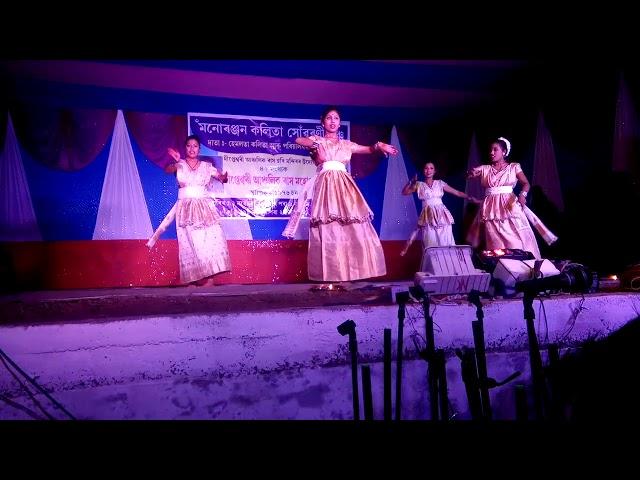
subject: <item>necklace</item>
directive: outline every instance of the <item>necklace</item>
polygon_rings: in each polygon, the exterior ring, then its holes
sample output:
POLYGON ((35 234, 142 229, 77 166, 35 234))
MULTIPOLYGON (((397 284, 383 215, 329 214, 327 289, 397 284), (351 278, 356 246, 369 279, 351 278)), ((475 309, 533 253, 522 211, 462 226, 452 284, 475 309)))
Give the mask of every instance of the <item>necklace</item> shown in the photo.
POLYGON ((503 163, 502 166, 502 168, 496 168, 493 164, 492 167, 496 172, 501 172, 506 169, 506 168, 508 165, 507 163, 503 163))
POLYGON ((195 164, 193 165, 188 161, 190 160, 186 160, 186 162, 190 168, 192 170, 196 170, 200 161, 201 160, 196 160, 195 164))

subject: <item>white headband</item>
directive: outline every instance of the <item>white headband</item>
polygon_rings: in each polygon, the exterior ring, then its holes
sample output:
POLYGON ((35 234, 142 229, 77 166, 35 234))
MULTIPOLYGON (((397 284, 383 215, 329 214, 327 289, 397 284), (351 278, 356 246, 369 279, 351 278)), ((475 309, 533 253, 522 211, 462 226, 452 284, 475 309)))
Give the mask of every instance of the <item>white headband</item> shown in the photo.
POLYGON ((505 157, 508 156, 511 150, 511 145, 510 141, 503 137, 500 137, 497 139, 503 141, 506 145, 507 150, 506 151, 505 157))

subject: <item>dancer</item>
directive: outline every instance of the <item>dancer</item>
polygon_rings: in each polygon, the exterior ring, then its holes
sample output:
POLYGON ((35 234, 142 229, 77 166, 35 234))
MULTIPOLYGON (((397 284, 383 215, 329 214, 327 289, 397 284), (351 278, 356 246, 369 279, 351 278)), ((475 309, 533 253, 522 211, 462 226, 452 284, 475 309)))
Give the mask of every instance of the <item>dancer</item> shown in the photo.
POLYGON ((300 145, 317 150, 317 160, 320 166, 320 172, 314 183, 312 209, 310 224, 308 258, 308 275, 311 280, 326 281, 350 281, 386 275, 384 255, 380 241, 371 222, 373 214, 352 177, 346 170, 346 165, 350 160, 353 153, 373 153, 377 151, 393 155, 397 154, 397 148, 379 141, 372 146, 364 146, 339 138, 340 116, 338 108, 332 106, 325 109, 321 117, 324 136, 298 137, 295 142, 300 145))
POLYGON ((179 188, 177 201, 146 245, 151 248, 172 221, 176 219, 179 257, 180 277, 181 283, 191 283, 196 282, 200 285, 211 283, 210 279, 214 274, 232 270, 226 239, 220 223, 220 218, 216 210, 214 199, 207 193, 206 187, 213 178, 225 184, 228 180, 227 173, 220 173, 211 163, 199 160, 200 142, 198 136, 192 135, 186 138, 186 159, 181 159, 179 153, 171 148, 167 150, 176 162, 169 165, 164 169, 168 173, 176 173, 179 188))
POLYGON ((506 159, 511 151, 511 144, 506 138, 501 137, 492 143, 490 153, 491 165, 478 166, 468 173, 468 178, 480 178, 481 184, 486 190, 486 195, 467 237, 472 246, 478 247, 484 239, 486 249, 493 250, 506 248, 519 249, 531 252, 537 260, 541 258, 539 248, 531 226, 532 224, 549 245, 558 239, 539 219, 526 205, 526 198, 530 189, 530 185, 519 163, 509 163, 506 159), (517 197, 513 192, 513 187, 519 182, 521 189, 517 197))
POLYGON ((422 202, 422 210, 418 220, 418 224, 400 255, 405 255, 412 242, 421 234, 423 249, 423 254, 420 271, 424 270, 425 255, 427 247, 455 245, 455 241, 452 232, 453 217, 442 201, 445 192, 473 202, 479 203, 479 201, 463 192, 457 190, 451 187, 443 181, 434 179, 436 171, 435 166, 431 161, 424 165, 423 171, 425 178, 424 182, 417 181, 417 174, 402 190, 402 195, 411 195, 415 191, 422 202))

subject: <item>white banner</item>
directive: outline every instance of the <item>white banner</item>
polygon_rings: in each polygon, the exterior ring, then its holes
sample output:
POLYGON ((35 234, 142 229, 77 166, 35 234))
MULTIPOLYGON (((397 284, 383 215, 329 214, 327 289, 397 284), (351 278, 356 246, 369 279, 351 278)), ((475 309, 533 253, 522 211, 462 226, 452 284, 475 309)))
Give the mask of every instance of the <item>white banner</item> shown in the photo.
MULTIPOLYGON (((316 168, 306 149, 295 143, 295 138, 313 135, 322 136, 324 131, 318 120, 239 116, 196 113, 188 113, 189 134, 197 134, 201 141, 201 155, 214 157, 214 163, 219 170, 228 172, 229 182, 223 186, 216 181, 212 188, 212 193, 215 197, 220 216, 235 218, 270 219, 289 217, 294 202, 308 180, 316 174, 316 168)), ((339 133, 340 138, 349 139, 350 122, 342 122, 339 133)))

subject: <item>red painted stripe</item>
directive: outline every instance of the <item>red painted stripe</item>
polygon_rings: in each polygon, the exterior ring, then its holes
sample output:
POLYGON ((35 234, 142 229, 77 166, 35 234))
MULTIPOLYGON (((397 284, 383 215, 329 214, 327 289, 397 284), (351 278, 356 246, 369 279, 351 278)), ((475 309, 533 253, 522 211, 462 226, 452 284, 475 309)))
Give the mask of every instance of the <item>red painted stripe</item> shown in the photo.
MULTIPOLYGON (((85 241, 0 243, 0 290, 7 291, 46 290, 180 285, 179 276, 177 240, 160 240, 150 252, 141 240, 121 240, 103 241, 85 241)), ((307 241, 252 241, 228 240, 233 271, 216 275, 215 284, 303 283, 308 281, 306 268, 307 254, 307 241)), ((382 280, 412 279, 420 261, 420 248, 416 242, 407 256, 401 257, 399 253, 404 245, 405 241, 382 241, 388 273, 382 280)))

